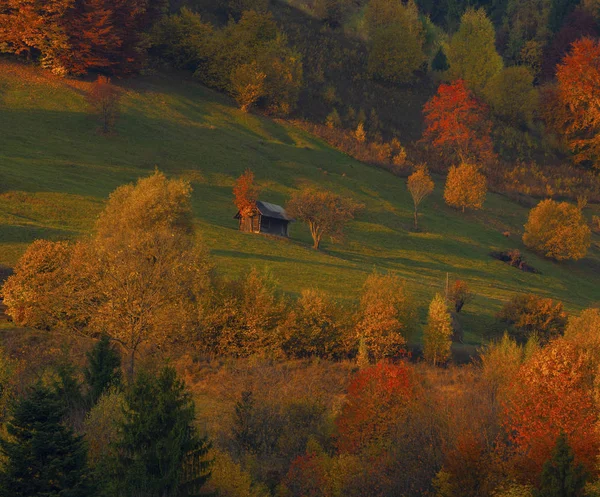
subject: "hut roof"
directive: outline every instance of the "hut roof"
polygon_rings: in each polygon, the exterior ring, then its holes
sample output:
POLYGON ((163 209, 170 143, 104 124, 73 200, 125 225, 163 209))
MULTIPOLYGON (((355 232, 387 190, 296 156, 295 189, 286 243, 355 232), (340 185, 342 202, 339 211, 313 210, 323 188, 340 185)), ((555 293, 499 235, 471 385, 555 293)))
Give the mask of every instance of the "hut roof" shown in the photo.
MULTIPOLYGON (((256 206, 261 215, 272 218, 284 220, 290 222, 294 222, 295 220, 289 216, 286 212, 284 208, 278 205, 267 202, 261 201, 257 201, 256 206)), ((237 219, 241 217, 239 212, 233 217, 237 219)))
POLYGON ((284 208, 278 205, 267 202, 261 201, 257 201, 256 205, 261 215, 272 218, 280 219, 288 221, 293 221, 292 217, 288 216, 284 208))

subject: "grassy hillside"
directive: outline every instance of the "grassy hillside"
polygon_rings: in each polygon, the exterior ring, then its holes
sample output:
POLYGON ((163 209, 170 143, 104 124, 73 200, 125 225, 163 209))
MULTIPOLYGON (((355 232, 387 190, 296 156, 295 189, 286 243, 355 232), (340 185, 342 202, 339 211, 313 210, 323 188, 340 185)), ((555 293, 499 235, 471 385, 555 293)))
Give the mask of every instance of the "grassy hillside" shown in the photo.
POLYGON ((499 329, 492 316, 514 292, 529 291, 563 300, 569 310, 576 310, 600 300, 600 239, 595 235, 593 249, 585 260, 576 263, 554 264, 527 253, 528 260, 541 274, 525 274, 489 257, 489 251, 516 247, 524 251, 520 238, 527 210, 498 195, 489 195, 483 212, 461 215, 443 204, 441 179, 434 194, 423 207, 422 233, 411 233, 412 205, 403 180, 359 163, 289 125, 239 112, 225 97, 174 76, 153 76, 122 83, 124 92, 123 109, 116 136, 105 137, 96 133, 97 124, 87 115, 84 95, 88 83, 60 80, 36 69, 0 62, 0 264, 13 265, 29 243, 38 238, 60 239, 77 237, 89 230, 107 195, 118 186, 147 174, 157 167, 169 175, 184 177, 192 181, 194 210, 198 227, 221 272, 233 276, 254 267, 269 270, 284 291, 294 294, 307 287, 317 287, 343 299, 354 299, 367 275, 375 268, 395 271, 408 281, 425 313, 428 300, 443 287, 446 274, 467 280, 478 296, 465 310, 463 317, 467 343, 476 344, 499 329), (231 190, 234 180, 246 168, 252 168, 263 189, 262 199, 283 204, 291 192, 303 183, 313 183, 355 198, 367 207, 349 227, 345 243, 336 246, 326 242, 322 253, 311 250, 307 228, 295 223, 290 241, 237 232, 231 190), (501 234, 506 229, 513 234, 508 239, 501 234))

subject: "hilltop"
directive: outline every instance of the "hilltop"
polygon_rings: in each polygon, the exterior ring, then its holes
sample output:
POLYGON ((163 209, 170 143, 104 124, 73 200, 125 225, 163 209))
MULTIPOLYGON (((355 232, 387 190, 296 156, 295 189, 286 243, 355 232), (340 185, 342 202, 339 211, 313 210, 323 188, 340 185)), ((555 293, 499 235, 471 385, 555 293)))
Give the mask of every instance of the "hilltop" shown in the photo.
POLYGON ((476 345, 502 330, 492 316, 514 292, 531 292, 562 300, 569 311, 576 311, 600 300, 600 237, 594 235, 592 248, 585 260, 559 264, 541 259, 525 250, 520 239, 528 209, 496 194, 489 194, 483 211, 463 215, 446 206, 442 200, 443 178, 436 177, 436 191, 422 208, 422 233, 411 232, 412 204, 403 179, 358 162, 290 124, 240 112, 229 99, 178 74, 145 76, 116 82, 123 90, 122 113, 113 136, 98 135, 96 122, 87 114, 85 96, 89 82, 58 78, 35 68, 4 61, 0 62, 0 186, 0 265, 12 266, 33 239, 73 239, 88 232, 108 195, 118 186, 152 172, 157 167, 170 176, 184 177, 192 183, 195 224, 221 273, 234 276, 255 267, 269 271, 283 292, 296 295, 304 288, 316 287, 348 302, 354 301, 366 276, 375 269, 395 271, 406 280, 419 301, 423 318, 429 299, 444 286, 446 275, 466 280, 478 296, 461 314, 467 345, 476 345), (290 241, 238 232, 231 191, 235 178, 251 167, 263 190, 261 199, 284 205, 291 192, 303 183, 317 184, 353 198, 366 206, 363 212, 350 224, 345 242, 333 245, 326 239, 322 253, 311 250, 308 229, 298 224, 292 225, 290 241), (490 257, 490 251, 519 248, 540 274, 524 273, 490 257))

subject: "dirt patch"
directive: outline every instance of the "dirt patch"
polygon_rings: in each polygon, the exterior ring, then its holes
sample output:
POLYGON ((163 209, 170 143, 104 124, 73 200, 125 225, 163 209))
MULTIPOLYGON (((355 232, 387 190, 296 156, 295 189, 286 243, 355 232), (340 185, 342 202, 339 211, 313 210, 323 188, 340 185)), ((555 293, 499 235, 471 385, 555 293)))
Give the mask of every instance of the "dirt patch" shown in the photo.
POLYGON ((534 267, 528 264, 523 256, 518 249, 508 249, 510 250, 491 252, 490 255, 494 258, 503 261, 511 266, 521 270, 525 272, 534 273, 540 273, 534 267))

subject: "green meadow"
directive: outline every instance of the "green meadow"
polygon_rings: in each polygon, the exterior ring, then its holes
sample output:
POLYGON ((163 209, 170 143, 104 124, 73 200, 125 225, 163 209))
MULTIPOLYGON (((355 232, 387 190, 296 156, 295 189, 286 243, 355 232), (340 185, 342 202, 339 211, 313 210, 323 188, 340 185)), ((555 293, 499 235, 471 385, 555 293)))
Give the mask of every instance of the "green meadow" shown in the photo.
POLYGON ((355 300, 367 275, 373 271, 394 271, 403 278, 418 300, 424 319, 429 299, 444 288, 446 277, 465 279, 477 295, 461 314, 466 347, 473 347, 503 331, 493 315, 515 292, 531 292, 559 299, 573 313, 600 300, 600 237, 596 235, 586 260, 556 264, 528 252, 520 241, 528 210, 500 195, 489 194, 483 211, 463 214, 446 206, 442 199, 443 179, 436 178, 436 192, 421 206, 421 232, 412 232, 412 202, 403 179, 358 162, 287 123, 239 112, 229 99, 177 75, 141 77, 131 81, 116 81, 123 89, 122 112, 114 136, 101 136, 96 121, 86 112, 86 82, 61 80, 32 68, 0 62, 0 265, 13 266, 30 242, 42 238, 56 240, 77 238, 88 233, 110 192, 122 184, 151 173, 156 167, 170 176, 187 178, 193 186, 193 205, 197 230, 210 251, 219 272, 234 277, 254 267, 269 272, 283 291, 294 296, 304 288, 317 287, 349 303, 355 300), (290 241, 238 232, 232 196, 233 181, 248 167, 253 170, 262 189, 262 200, 284 205, 291 192, 303 184, 315 184, 351 197, 366 207, 348 227, 345 240, 337 245, 325 240, 322 252, 312 250, 308 230, 298 223, 292 225, 290 241), (519 248, 540 274, 524 273, 490 257, 490 251, 519 248))

